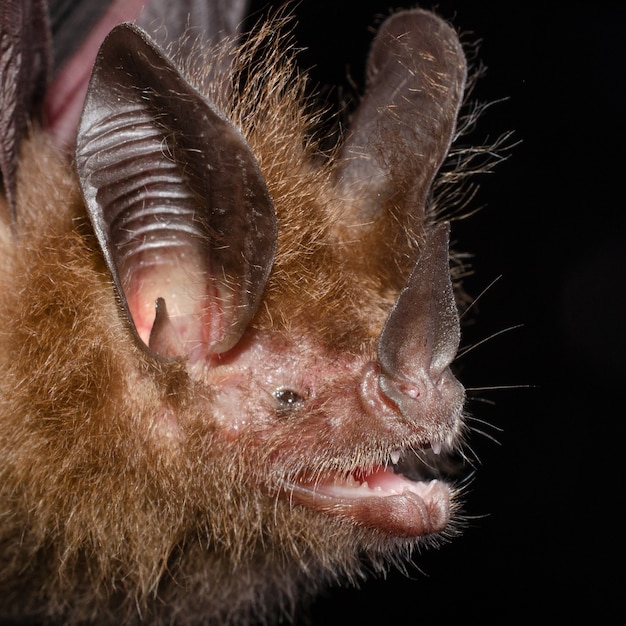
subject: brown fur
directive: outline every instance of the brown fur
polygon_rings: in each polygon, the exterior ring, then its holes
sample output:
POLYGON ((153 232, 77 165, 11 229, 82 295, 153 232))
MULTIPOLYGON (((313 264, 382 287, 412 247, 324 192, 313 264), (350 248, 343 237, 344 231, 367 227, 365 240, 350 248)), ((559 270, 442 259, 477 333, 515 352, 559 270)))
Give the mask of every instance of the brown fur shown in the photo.
MULTIPOLYGON (((184 363, 153 360, 138 346, 121 311, 84 209, 72 169, 38 131, 23 146, 18 181, 17 240, 4 224, 0 241, 0 495, 0 613, 11 618, 62 619, 66 624, 95 620, 99 623, 241 623, 293 611, 296 597, 310 594, 331 579, 359 580, 366 567, 379 571, 409 555, 420 541, 393 537, 277 499, 275 479, 304 472, 346 471, 358 464, 379 464, 400 439, 406 446, 418 441, 401 429, 356 417, 356 408, 337 413, 336 425, 327 420, 334 403, 332 394, 299 421, 270 419, 269 400, 259 399, 255 380, 243 381, 237 400, 249 429, 235 438, 224 432, 213 405, 221 399, 209 375, 189 376, 184 363)), ((305 78, 294 78, 293 61, 276 45, 263 76, 248 82, 244 96, 234 102, 216 102, 242 130, 257 157, 275 205, 279 224, 278 251, 265 299, 239 350, 261 338, 278 356, 294 351, 311 370, 322 360, 339 364, 345 353, 371 358, 385 318, 407 276, 395 264, 376 269, 349 261, 367 249, 363 241, 336 246, 331 225, 343 208, 330 179, 333 156, 323 157, 314 137, 315 116, 306 115, 305 78)), ((243 73, 275 28, 271 27, 243 51, 235 71, 243 73)), ((419 246, 419 233, 409 234, 412 246, 419 246)))
MULTIPOLYGON (((286 325, 303 315, 313 320, 332 320, 329 339, 333 343, 359 334, 355 325, 359 318, 366 327, 372 327, 372 336, 377 338, 383 321, 412 268, 423 231, 412 232, 398 226, 398 209, 391 200, 381 208, 381 218, 375 228, 358 239, 337 240, 336 225, 354 200, 338 195, 331 178, 337 156, 334 151, 321 148, 329 142, 318 134, 325 112, 313 103, 307 93, 307 75, 298 70, 289 35, 289 18, 276 18, 260 24, 256 33, 241 46, 232 67, 232 84, 241 89, 237 98, 225 99, 221 80, 213 80, 207 95, 241 129, 259 162, 273 200, 279 221, 278 248, 266 300, 274 318, 279 315, 286 325), (349 320, 343 334, 337 325, 340 320, 349 320), (377 295, 372 299, 363 298, 363 292, 370 290, 377 295)), ((218 56, 198 49, 198 57, 181 60, 192 80, 199 89, 214 66, 226 66, 218 56)), ((414 167, 415 153, 408 145, 404 151, 399 147, 393 159, 399 164, 403 162, 408 176, 414 167)))

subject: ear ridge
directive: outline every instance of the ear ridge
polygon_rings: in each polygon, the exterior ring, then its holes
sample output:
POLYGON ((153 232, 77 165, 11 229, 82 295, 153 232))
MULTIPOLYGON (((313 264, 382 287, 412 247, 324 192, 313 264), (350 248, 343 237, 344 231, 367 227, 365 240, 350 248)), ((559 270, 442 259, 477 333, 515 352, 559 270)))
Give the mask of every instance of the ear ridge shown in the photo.
POLYGON ((103 43, 95 63, 76 142, 76 167, 83 196, 120 300, 143 347, 151 352, 150 337, 155 320, 155 305, 161 298, 168 323, 159 325, 157 346, 167 346, 165 358, 208 354, 226 351, 237 342, 259 305, 275 253, 277 228, 273 205, 252 151, 239 131, 197 91, 141 29, 126 23, 115 28, 103 43), (172 346, 180 346, 180 354, 172 354, 172 346), (177 337, 167 339, 168 327, 177 337))

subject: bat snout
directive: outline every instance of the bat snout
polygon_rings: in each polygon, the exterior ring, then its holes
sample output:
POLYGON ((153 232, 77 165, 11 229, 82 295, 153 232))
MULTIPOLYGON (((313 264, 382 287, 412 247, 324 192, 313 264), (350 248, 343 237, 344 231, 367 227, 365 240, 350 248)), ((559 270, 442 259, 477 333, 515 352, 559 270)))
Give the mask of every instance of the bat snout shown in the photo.
POLYGON ((442 371, 429 369, 412 372, 411 376, 386 372, 378 362, 369 362, 364 368, 359 387, 359 397, 362 405, 369 414, 379 418, 399 420, 413 430, 417 430, 425 441, 449 439, 450 435, 458 430, 464 403, 464 388, 447 367, 442 371))
POLYGON ((456 425, 461 414, 464 400, 464 388, 447 367, 443 372, 431 372, 424 370, 414 373, 410 378, 391 374, 383 371, 378 378, 378 385, 381 393, 397 406, 402 419, 418 429, 425 428, 429 433, 434 430, 438 433, 443 429, 456 429, 456 425))

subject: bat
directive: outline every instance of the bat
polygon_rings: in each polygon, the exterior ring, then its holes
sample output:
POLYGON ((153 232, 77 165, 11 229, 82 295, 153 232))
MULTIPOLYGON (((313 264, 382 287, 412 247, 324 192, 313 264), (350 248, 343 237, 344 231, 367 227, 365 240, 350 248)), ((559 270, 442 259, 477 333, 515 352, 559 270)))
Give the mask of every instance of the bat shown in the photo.
POLYGON ((92 15, 72 14, 87 35, 77 51, 70 27, 53 29, 63 2, 8 1, 0 9, 1 77, 0 116, 0 260, 0 616, 4 621, 79 624, 247 624, 288 617, 324 587, 338 581, 352 582, 406 561, 417 548, 436 545, 459 532, 460 488, 451 468, 465 438, 464 389, 451 370, 460 342, 458 263, 449 252, 450 226, 433 196, 437 178, 455 140, 467 76, 466 58, 455 30, 435 14, 419 9, 395 12, 380 26, 369 55, 366 89, 350 123, 330 149, 316 130, 324 116, 311 108, 305 76, 297 67, 284 14, 261 24, 248 36, 236 37, 246 3, 179 2, 172 16, 166 2, 111 3, 92 15))

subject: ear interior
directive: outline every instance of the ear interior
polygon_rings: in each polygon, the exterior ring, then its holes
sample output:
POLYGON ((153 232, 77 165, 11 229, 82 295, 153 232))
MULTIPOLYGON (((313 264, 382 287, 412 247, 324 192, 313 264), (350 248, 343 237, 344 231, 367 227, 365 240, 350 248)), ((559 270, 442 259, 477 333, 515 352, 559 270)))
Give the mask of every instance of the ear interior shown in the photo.
POLYGON ((165 55, 139 28, 126 24, 114 29, 101 47, 91 80, 77 138, 76 166, 85 202, 120 298, 141 344, 163 357, 183 356, 192 357, 226 351, 236 343, 257 309, 272 264, 276 243, 276 221, 273 206, 252 151, 239 131, 192 87, 165 55), (151 340, 156 318, 160 321, 151 340))

